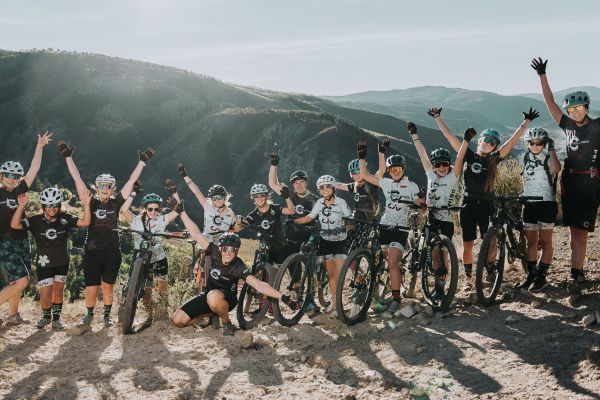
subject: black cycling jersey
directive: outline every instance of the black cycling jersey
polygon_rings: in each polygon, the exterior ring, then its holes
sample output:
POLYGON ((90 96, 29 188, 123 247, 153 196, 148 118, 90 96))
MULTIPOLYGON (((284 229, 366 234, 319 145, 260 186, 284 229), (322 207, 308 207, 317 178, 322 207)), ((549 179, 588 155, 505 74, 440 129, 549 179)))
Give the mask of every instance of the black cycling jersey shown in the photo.
MULTIPOLYGON (((289 196, 295 208, 295 214, 288 217, 295 219, 308 215, 313 208, 318 199, 318 197, 309 191, 303 198, 294 192, 289 196)), ((307 227, 313 227, 316 223, 316 221, 312 221, 302 226, 295 224, 287 224, 287 229, 286 234, 288 239, 299 244, 306 240, 309 234, 307 227)))
POLYGON ((18 206, 18 196, 27 192, 29 188, 24 180, 21 180, 18 186, 13 190, 9 192, 5 187, 0 186, 0 240, 23 240, 27 239, 27 232, 22 230, 15 230, 10 227, 12 218, 18 206))
POLYGON ((566 146, 567 158, 565 161, 565 169, 581 169, 598 168, 600 163, 598 159, 600 147, 600 119, 592 119, 588 117, 588 121, 585 125, 580 127, 576 125, 575 121, 565 115, 562 115, 559 125, 563 130, 566 136, 566 146))
POLYGON ((69 233, 71 229, 77 226, 78 217, 64 212, 59 212, 55 221, 47 220, 44 214, 40 214, 27 218, 21 220, 21 224, 24 229, 31 232, 36 244, 37 252, 36 250, 35 265, 42 267, 53 267, 67 265, 69 264, 69 258, 67 250, 67 245, 69 233))
POLYGON ((379 191, 377 186, 365 181, 363 185, 358 186, 355 182, 347 184, 348 189, 353 195, 354 207, 354 211, 353 215, 356 220, 366 221, 371 222, 379 213, 379 191))
POLYGON ((469 194, 484 193, 485 182, 488 176, 490 163, 495 159, 498 163, 500 160, 500 154, 497 150, 487 155, 483 156, 468 148, 465 157, 465 162, 466 168, 464 172, 464 176, 465 188, 464 195, 468 196, 469 194))
POLYGON ((250 225, 257 227, 260 233, 267 234, 272 236, 272 240, 268 240, 271 246, 280 246, 284 244, 285 238, 282 226, 282 206, 275 204, 270 204, 268 209, 264 214, 256 208, 249 214, 245 218, 250 225))
POLYGON ((221 252, 218 246, 211 242, 206 249, 206 255, 210 257, 211 261, 208 275, 208 279, 206 289, 206 293, 214 289, 220 289, 235 294, 237 291, 238 280, 241 279, 245 280, 252 272, 248 269, 247 269, 243 261, 237 256, 229 265, 223 265, 221 252))
POLYGON ((96 249, 110 249, 119 248, 119 237, 117 232, 112 230, 118 226, 119 215, 120 209, 125 200, 120 192, 114 197, 105 202, 101 202, 97 197, 92 198, 90 205, 92 216, 92 220, 87 232, 85 249, 96 249))

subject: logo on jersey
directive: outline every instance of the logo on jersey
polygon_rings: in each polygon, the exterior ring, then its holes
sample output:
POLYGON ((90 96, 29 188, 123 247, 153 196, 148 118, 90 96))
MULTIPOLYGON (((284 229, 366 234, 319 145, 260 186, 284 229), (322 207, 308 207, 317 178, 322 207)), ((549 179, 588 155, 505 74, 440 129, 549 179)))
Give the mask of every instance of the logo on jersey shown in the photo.
POLYGON ((477 162, 475 162, 471 164, 471 171, 476 174, 478 174, 482 172, 483 168, 482 164, 477 162))
POLYGON ((223 218, 219 215, 215 215, 213 218, 213 224, 219 226, 217 225, 221 225, 223 222, 223 218))
POLYGON ((327 217, 331 216, 332 212, 332 211, 331 207, 327 207, 327 206, 323 208, 321 212, 325 217, 327 217))
POLYGON ((48 228, 43 234, 46 238, 50 240, 54 240, 57 239, 57 233, 56 229, 52 228, 48 228))
POLYGON ((579 146, 580 141, 579 140, 576 136, 573 136, 570 141, 569 144, 569 146, 570 150, 575 151, 577 151, 579 146))
POLYGON ((38 263, 41 267, 45 267, 46 265, 50 263, 50 261, 47 255, 42 255, 38 257, 38 263))
POLYGON ((95 211, 94 214, 96 218, 102 220, 107 218, 108 214, 112 214, 115 212, 113 211, 108 211, 103 209, 99 209, 95 211))
POLYGON ((359 193, 355 193, 354 196, 354 202, 357 203, 359 202, 361 197, 359 193))
POLYGON ((300 214, 299 215, 303 214, 305 209, 303 205, 299 204, 295 206, 295 210, 296 214, 300 214))
POLYGON ((219 269, 217 268, 212 268, 210 271, 210 276, 215 280, 219 280, 221 275, 221 273, 219 269))
POLYGON ((395 202, 396 202, 401 199, 400 192, 396 190, 392 190, 390 193, 390 199, 395 202))
POLYGON ((18 204, 16 200, 12 199, 6 199, 5 201, 0 203, 1 205, 2 203, 6 204, 7 207, 11 209, 16 209, 18 206, 18 204))
POLYGON ((262 229, 267 230, 269 230, 271 226, 271 223, 267 220, 263 220, 260 225, 262 229))

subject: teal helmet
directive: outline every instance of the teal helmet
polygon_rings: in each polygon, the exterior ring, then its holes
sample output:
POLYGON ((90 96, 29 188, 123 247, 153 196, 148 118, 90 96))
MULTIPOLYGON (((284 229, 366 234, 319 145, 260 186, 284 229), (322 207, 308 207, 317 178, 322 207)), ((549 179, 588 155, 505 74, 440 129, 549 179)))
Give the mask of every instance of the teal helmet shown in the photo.
POLYGON ((154 193, 150 193, 146 195, 145 195, 142 200, 142 206, 146 206, 147 204, 156 203, 162 206, 163 202, 163 199, 158 195, 154 193))
POLYGON ((580 105, 590 105, 590 100, 589 96, 587 92, 581 91, 577 91, 567 94, 564 98, 562 108, 565 109, 575 106, 580 105))
POLYGON ((493 129, 486 129, 481 133, 481 137, 484 138, 488 137, 494 139, 497 146, 500 142, 500 136, 499 132, 493 129))
POLYGON ((359 159, 355 159, 351 161, 350 161, 348 165, 348 172, 351 174, 357 174, 360 172, 359 159))

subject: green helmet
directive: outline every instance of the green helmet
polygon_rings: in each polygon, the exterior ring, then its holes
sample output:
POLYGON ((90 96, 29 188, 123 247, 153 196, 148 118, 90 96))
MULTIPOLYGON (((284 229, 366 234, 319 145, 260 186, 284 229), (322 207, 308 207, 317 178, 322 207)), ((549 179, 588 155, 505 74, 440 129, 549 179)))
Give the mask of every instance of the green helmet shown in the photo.
POLYGON ((567 94, 564 98, 562 108, 565 109, 575 106, 580 105, 590 105, 590 100, 589 96, 586 92, 582 91, 577 91, 567 94))
POLYGON ((163 199, 158 195, 154 193, 150 193, 146 195, 145 195, 142 200, 142 206, 153 203, 158 203, 156 204, 162 205, 163 201, 163 199))
POLYGON ((498 144, 500 143, 500 136, 499 132, 493 129, 486 129, 481 133, 481 137, 484 138, 489 137, 494 139, 497 145, 498 144))
POLYGON ((348 170, 350 174, 357 174, 360 172, 359 159, 355 159, 351 161, 350 161, 348 165, 348 170))

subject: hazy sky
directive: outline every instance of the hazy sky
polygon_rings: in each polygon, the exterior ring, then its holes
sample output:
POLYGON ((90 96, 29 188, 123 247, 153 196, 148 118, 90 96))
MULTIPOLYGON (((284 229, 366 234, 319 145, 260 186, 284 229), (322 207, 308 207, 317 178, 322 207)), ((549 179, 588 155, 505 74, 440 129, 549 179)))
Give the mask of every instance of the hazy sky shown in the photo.
POLYGON ((567 1, 480 1, 452 0, 436 1, 278 0, 172 0, 66 1, 0 0, 0 48, 14 50, 51 47, 61 49, 93 52, 173 66, 216 77, 225 81, 283 91, 337 95, 369 90, 385 90, 425 85, 438 85, 486 90, 507 94, 539 91, 536 74, 529 66, 530 58, 540 55, 550 59, 548 73, 553 90, 582 85, 600 86, 600 1, 567 1))

